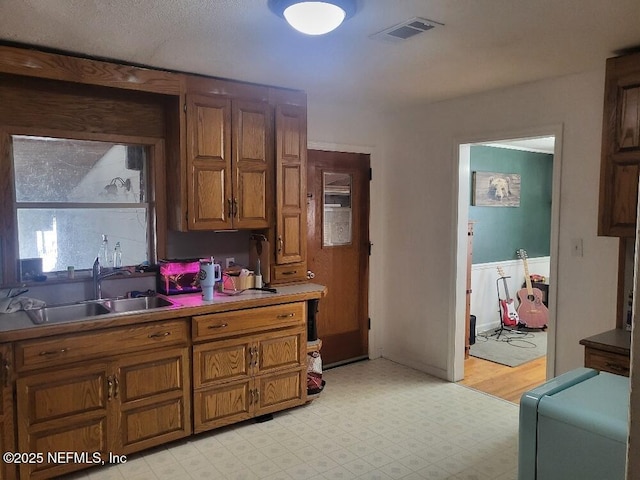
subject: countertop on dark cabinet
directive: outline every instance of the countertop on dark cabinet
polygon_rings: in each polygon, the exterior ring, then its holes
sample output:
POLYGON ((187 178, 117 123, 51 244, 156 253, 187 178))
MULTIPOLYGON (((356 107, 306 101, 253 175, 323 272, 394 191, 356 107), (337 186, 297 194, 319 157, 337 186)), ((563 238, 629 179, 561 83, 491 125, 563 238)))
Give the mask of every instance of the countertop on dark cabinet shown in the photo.
POLYGON ((584 363, 586 367, 621 375, 629 376, 630 360, 631 332, 621 329, 615 329, 582 339, 579 343, 585 346, 585 359, 584 363))

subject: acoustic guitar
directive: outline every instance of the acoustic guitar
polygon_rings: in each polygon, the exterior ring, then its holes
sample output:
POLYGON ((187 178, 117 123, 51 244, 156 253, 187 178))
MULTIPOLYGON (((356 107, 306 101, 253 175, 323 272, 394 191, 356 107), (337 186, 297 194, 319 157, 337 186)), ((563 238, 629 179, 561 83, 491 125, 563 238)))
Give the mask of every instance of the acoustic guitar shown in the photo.
POLYGON ((543 294, 541 290, 532 287, 531 280, 528 268, 527 257, 527 252, 523 249, 519 249, 517 252, 519 258, 523 261, 526 286, 517 292, 517 296, 519 301, 519 305, 517 310, 521 323, 530 328, 546 328, 548 321, 548 310, 543 301, 543 294))
POLYGON ((503 282, 503 286, 506 299, 499 299, 501 310, 501 319, 504 326, 516 326, 519 322, 519 316, 516 310, 514 300, 510 296, 506 279, 509 278, 505 274, 501 266, 497 267, 500 278, 503 282))

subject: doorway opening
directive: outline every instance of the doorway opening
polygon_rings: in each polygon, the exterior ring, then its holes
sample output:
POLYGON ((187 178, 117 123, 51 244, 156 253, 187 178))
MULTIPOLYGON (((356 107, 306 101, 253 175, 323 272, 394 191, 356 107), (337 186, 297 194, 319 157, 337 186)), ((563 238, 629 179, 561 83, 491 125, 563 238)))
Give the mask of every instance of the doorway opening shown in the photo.
MULTIPOLYGON (((562 126, 557 126, 469 140, 458 144, 457 238, 454 318, 449 374, 452 380, 517 403, 521 394, 553 376, 555 368, 555 317, 562 133, 562 126), (515 311, 522 286, 528 287, 525 277, 536 273, 544 290, 540 294, 549 313, 543 338, 515 333, 525 329, 515 327, 512 331, 500 330, 503 326, 500 299, 512 298, 515 311), (474 350, 469 341, 475 336, 477 342, 495 341, 499 334, 502 346, 510 343, 516 358, 499 363, 489 355, 487 360, 473 356, 474 350), (492 199, 483 198, 488 183, 498 176, 507 181, 505 191, 496 196, 493 184, 492 199), (524 260, 516 254, 519 250, 524 250, 524 260), (475 329, 471 331, 471 323, 475 323, 475 329), (474 221, 471 232, 469 222, 474 221)), ((477 347, 477 352, 490 344, 477 347)))

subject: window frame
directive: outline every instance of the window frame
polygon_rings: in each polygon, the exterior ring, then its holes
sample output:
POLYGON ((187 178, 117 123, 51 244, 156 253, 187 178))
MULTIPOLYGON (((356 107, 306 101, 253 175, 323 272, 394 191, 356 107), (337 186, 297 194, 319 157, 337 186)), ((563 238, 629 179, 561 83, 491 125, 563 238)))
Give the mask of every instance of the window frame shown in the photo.
MULTIPOLYGON (((57 138, 84 141, 99 141, 143 146, 148 149, 148 180, 147 201, 149 216, 148 226, 149 260, 153 264, 166 255, 166 164, 164 139, 160 138, 117 134, 109 134, 27 127, 6 127, 0 129, 0 285, 10 285, 20 282, 18 265, 19 257, 17 210, 19 205, 15 197, 15 186, 12 147, 12 137, 18 135, 57 138)), ((49 205, 64 209, 64 203, 45 202, 36 205, 49 205)), ((103 207, 107 208, 114 204, 105 203, 103 207)))

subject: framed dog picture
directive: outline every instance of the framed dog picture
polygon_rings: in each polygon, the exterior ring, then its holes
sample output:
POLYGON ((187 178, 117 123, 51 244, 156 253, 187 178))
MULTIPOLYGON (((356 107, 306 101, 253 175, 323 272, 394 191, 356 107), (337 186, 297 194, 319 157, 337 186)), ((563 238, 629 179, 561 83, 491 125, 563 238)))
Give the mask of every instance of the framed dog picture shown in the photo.
POLYGON ((520 207, 521 183, 521 174, 513 174, 489 172, 483 172, 475 171, 472 176, 472 199, 471 204, 474 206, 489 206, 520 207))

